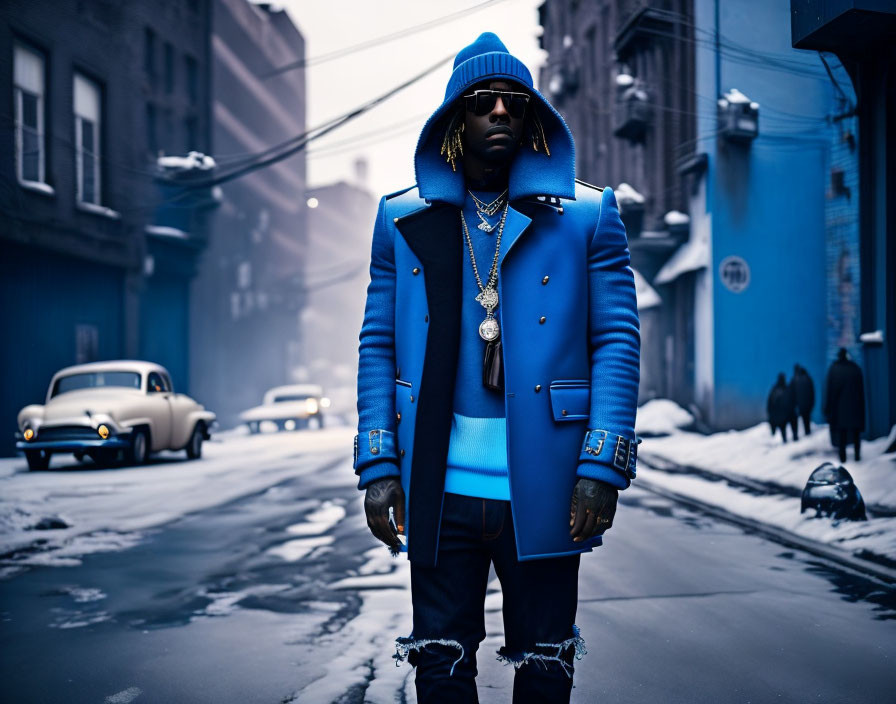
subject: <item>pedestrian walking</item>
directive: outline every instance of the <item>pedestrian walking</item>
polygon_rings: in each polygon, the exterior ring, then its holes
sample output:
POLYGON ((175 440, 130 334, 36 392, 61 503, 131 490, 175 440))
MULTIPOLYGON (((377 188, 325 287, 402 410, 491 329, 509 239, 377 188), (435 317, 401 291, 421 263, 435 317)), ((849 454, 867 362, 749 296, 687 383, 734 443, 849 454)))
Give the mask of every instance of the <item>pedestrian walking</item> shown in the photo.
POLYGON ((840 462, 846 462, 846 446, 853 443, 855 460, 860 462, 861 433, 865 428, 865 399, 863 374, 861 368, 849 357, 846 348, 839 348, 837 359, 832 362, 828 372, 825 387, 824 415, 829 424, 832 444, 838 448, 840 462))
POLYGON ((782 371, 778 376, 775 384, 770 391, 767 401, 767 413, 773 437, 780 428, 783 442, 787 443, 786 428, 788 424, 792 427, 794 441, 798 440, 798 429, 795 397, 792 387, 787 384, 785 375, 782 371))
POLYGON ((815 402, 815 393, 813 380, 806 369, 797 363, 794 366, 794 372, 790 382, 790 386, 794 397, 798 416, 802 419, 805 434, 809 435, 811 431, 810 418, 815 402))
POLYGON ((574 180, 574 141, 561 116, 534 87, 529 71, 493 33, 485 33, 457 54, 443 101, 423 127, 414 156, 417 184, 381 199, 373 236, 370 283, 360 342, 358 389, 359 431, 355 439, 354 463, 371 532, 394 551, 406 549, 411 563, 412 634, 397 639, 397 660, 408 659, 416 668, 417 697, 420 704, 476 702, 476 654, 484 635, 484 603, 491 564, 502 586, 505 638, 498 658, 515 666, 513 702, 569 702, 575 660, 586 653, 575 621, 580 555, 600 545, 615 516, 618 491, 629 487, 636 468, 635 416, 639 381, 640 336, 634 282, 625 232, 613 191, 574 180))

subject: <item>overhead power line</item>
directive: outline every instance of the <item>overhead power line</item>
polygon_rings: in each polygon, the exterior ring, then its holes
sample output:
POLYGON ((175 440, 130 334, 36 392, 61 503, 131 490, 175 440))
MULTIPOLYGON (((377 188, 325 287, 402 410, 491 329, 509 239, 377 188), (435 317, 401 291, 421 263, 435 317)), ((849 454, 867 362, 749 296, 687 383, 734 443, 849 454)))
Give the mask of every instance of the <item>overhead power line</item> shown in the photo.
POLYGON ((211 178, 186 182, 171 179, 171 182, 179 186, 185 191, 211 187, 225 183, 283 160, 301 151, 311 142, 335 130, 360 116, 431 73, 444 64, 453 59, 453 53, 443 58, 406 81, 383 94, 344 114, 308 131, 290 139, 280 145, 265 150, 254 156, 248 163, 229 172, 211 178), (279 152, 271 153, 283 146, 279 152))
POLYGON ((500 3, 507 0, 487 0, 471 7, 407 28, 317 56, 305 59, 301 59, 279 67, 261 75, 264 80, 291 70, 321 64, 354 53, 415 34, 458 19, 500 3))

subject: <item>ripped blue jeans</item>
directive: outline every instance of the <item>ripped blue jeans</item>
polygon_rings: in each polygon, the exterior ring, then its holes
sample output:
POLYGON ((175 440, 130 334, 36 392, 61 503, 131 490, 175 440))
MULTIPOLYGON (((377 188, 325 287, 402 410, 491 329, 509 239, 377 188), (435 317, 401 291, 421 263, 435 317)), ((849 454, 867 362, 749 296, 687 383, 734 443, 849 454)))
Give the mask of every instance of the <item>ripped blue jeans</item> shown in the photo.
POLYGON ((477 649, 485 637, 484 606, 491 562, 502 586, 505 641, 496 658, 515 667, 513 704, 569 702, 575 661, 585 653, 583 642, 574 623, 577 606, 579 555, 521 562, 517 558, 510 502, 445 493, 437 567, 422 567, 411 564, 413 631, 410 637, 397 639, 396 661, 406 658, 416 667, 417 698, 420 704, 443 702, 466 704, 479 701, 475 682, 477 649))

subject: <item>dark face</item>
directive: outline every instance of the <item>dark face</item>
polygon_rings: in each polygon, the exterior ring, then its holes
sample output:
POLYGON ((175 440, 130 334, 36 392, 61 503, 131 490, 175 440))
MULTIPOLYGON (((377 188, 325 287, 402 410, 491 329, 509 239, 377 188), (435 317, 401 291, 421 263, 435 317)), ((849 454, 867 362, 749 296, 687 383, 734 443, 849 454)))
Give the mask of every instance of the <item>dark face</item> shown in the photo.
MULTIPOLYGON (((465 109, 463 142, 465 155, 490 167, 499 167, 509 164, 515 155, 522 139, 525 116, 513 117, 508 113, 502 99, 498 97, 491 111, 483 115, 477 115, 472 111, 465 109)), ((519 85, 505 80, 495 80, 476 84, 464 93, 469 94, 475 90, 484 89, 520 92, 529 92, 519 85)))

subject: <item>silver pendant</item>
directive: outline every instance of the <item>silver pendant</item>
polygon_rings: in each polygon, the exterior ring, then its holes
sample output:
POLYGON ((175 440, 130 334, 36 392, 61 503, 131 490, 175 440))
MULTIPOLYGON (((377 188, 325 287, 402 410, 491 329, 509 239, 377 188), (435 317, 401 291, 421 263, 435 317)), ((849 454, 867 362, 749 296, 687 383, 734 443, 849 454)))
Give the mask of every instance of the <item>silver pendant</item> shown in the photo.
POLYGON ((490 233, 494 231, 498 224, 499 223, 495 223, 495 225, 490 225, 484 216, 481 212, 476 212, 481 221, 477 228, 487 233, 490 233))
POLYGON ((500 335, 500 329, 497 320, 489 313, 484 320, 480 323, 479 330, 480 337, 487 342, 491 342, 497 340, 500 335))
POLYGON ((497 289, 491 287, 487 287, 480 292, 475 298, 486 310, 489 315, 491 315, 498 305, 498 294, 497 289))

